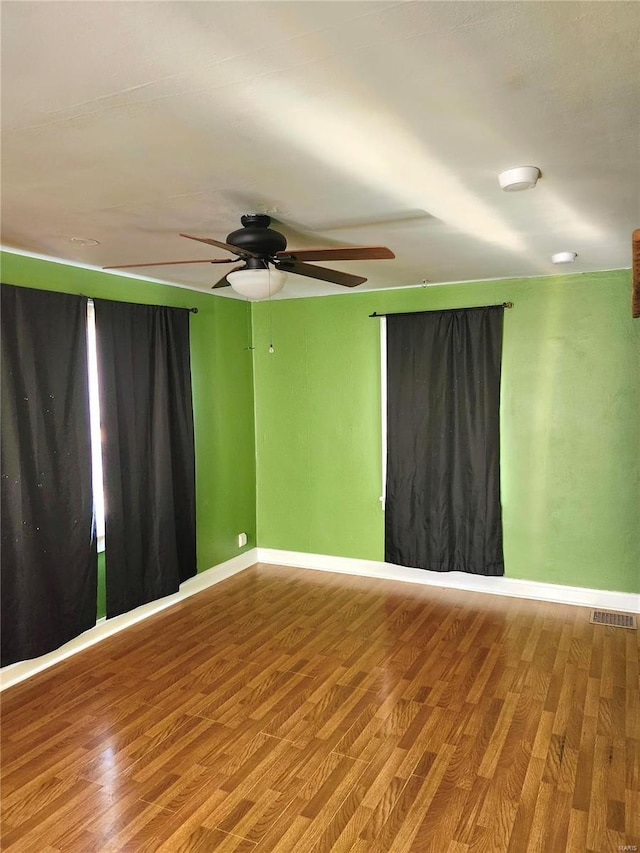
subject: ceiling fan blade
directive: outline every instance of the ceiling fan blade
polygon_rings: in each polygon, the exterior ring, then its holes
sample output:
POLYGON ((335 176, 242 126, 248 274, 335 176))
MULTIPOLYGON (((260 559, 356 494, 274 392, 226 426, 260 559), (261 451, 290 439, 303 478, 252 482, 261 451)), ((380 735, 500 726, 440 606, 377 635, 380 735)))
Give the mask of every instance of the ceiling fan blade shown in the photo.
POLYGON ((211 289, 216 289, 231 286, 229 282, 227 281, 226 277, 229 273, 234 272, 237 270, 244 269, 244 266, 238 266, 226 272, 217 282, 212 285, 211 289))
POLYGON ((636 229, 633 233, 632 244, 632 314, 633 318, 640 318, 640 229, 636 229))
POLYGON ((139 263, 123 265, 112 265, 103 267, 104 270, 115 269, 123 269, 149 266, 172 265, 209 263, 213 264, 222 263, 233 263, 235 259, 206 259, 202 260, 190 260, 182 261, 160 262, 139 263))
POLYGON ((362 247, 344 247, 290 250, 278 253, 275 257, 290 257, 299 261, 309 261, 322 260, 327 261, 381 259, 395 259, 394 253, 386 247, 378 246, 364 246, 362 247))
POLYGON ((259 258, 263 256, 246 249, 237 247, 230 244, 215 240, 211 238, 205 238, 187 234, 185 233, 180 233, 180 236, 224 249, 240 257, 248 257, 259 258))
POLYGON ((278 260, 277 264, 277 268, 286 272, 330 282, 344 286, 350 287, 354 287, 368 280, 364 277, 322 267, 318 267, 308 264, 292 260, 278 260))

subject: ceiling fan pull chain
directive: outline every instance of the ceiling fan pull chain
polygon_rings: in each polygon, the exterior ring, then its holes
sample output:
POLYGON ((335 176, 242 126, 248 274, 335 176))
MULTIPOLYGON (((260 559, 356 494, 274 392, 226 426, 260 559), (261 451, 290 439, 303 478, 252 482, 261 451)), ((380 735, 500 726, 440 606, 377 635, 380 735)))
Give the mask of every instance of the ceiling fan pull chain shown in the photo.
POLYGON ((274 354, 273 337, 272 315, 271 292, 271 269, 270 265, 267 265, 269 278, 269 319, 270 341, 270 345, 268 351, 270 354, 274 354))

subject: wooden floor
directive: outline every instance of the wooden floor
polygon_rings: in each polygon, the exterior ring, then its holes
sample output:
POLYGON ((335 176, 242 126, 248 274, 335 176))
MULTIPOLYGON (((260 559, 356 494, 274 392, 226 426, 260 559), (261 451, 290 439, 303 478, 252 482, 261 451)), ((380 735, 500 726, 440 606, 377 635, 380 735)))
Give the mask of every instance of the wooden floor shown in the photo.
POLYGON ((332 850, 359 853, 417 853, 613 851, 640 843, 640 727, 637 631, 590 625, 586 609, 281 567, 256 566, 107 640, 3 693, 3 848, 14 853, 91 853, 163 851, 170 853, 325 853, 332 850))

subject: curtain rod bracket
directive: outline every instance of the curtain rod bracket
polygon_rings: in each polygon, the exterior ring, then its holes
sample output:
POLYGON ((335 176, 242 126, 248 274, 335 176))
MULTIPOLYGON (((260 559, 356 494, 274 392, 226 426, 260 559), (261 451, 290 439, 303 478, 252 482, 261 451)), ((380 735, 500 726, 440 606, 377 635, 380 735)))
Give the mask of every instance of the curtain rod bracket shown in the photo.
MULTIPOLYGON (((378 313, 374 311, 371 315, 367 315, 371 318, 379 318, 401 314, 409 314, 428 313, 429 311, 446 310, 470 310, 466 309, 448 308, 450 309, 427 309, 423 311, 420 310, 407 312, 400 312, 378 313)), ((485 307, 502 307, 506 309, 513 308, 514 303, 510 301, 492 305, 480 306, 470 306, 470 308, 485 307)))

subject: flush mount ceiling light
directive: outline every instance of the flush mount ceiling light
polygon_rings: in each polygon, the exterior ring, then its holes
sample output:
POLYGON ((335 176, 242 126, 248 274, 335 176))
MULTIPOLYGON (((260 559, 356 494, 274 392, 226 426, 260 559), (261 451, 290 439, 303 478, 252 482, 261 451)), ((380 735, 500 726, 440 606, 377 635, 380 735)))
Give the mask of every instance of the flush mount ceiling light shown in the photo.
POLYGON ((280 292, 283 288, 287 278, 287 274, 279 270, 266 268, 248 269, 233 271, 226 276, 226 280, 236 292, 251 300, 266 299, 280 292))
POLYGON ((535 186, 541 174, 540 170, 536 167, 532 166, 522 166, 509 169, 500 173, 498 177, 500 186, 504 191, 511 192, 529 189, 535 186))
POLYGON ((560 264, 573 263, 577 257, 577 252, 565 251, 563 252, 559 252, 552 255, 551 258, 552 263, 556 264, 560 264))

